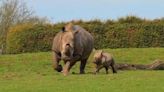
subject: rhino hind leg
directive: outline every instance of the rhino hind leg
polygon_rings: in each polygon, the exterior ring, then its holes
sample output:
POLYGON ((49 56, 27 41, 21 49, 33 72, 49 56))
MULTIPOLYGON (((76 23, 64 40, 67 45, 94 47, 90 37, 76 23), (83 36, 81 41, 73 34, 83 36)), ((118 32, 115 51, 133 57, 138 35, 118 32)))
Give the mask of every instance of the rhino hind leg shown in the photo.
POLYGON ((80 74, 85 74, 85 71, 84 70, 86 65, 87 59, 83 59, 85 60, 81 60, 80 69, 80 74))
POLYGON ((111 66, 113 73, 117 73, 116 69, 114 64, 111 65, 111 66))

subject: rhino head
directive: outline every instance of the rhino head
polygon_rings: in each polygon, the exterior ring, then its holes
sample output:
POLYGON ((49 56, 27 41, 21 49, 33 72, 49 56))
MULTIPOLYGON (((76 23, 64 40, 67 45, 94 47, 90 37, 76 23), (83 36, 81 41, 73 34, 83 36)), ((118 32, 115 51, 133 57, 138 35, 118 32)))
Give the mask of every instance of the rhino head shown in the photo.
POLYGON ((70 23, 68 24, 64 27, 62 29, 63 34, 61 40, 61 45, 62 43, 61 50, 61 55, 62 59, 67 61, 70 60, 72 59, 70 58, 73 58, 74 51, 75 41, 75 34, 79 31, 75 30, 74 29, 74 28, 72 24, 70 23))
POLYGON ((98 50, 94 55, 94 59, 93 63, 97 64, 95 65, 100 65, 101 63, 102 55, 103 51, 102 50, 98 50))

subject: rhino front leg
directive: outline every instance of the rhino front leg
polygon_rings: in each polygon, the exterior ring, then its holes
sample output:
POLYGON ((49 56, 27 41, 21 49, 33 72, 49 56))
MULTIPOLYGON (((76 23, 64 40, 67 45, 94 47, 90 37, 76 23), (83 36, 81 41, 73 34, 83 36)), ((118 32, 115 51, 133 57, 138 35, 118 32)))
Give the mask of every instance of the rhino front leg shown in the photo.
POLYGON ((65 61, 65 65, 63 71, 62 71, 64 76, 68 75, 68 74, 70 70, 76 62, 75 61, 69 62, 71 61, 65 61))
POLYGON ((54 70, 58 71, 59 72, 63 71, 62 70, 62 66, 60 65, 59 64, 60 59, 58 55, 54 52, 53 53, 53 63, 52 63, 54 70))
POLYGON ((94 74, 96 74, 100 72, 98 71, 104 67, 101 65, 96 65, 96 70, 95 68, 94 74))
POLYGON ((64 76, 67 76, 69 72, 70 66, 70 61, 66 61, 68 62, 65 62, 65 65, 63 71, 62 71, 64 76))

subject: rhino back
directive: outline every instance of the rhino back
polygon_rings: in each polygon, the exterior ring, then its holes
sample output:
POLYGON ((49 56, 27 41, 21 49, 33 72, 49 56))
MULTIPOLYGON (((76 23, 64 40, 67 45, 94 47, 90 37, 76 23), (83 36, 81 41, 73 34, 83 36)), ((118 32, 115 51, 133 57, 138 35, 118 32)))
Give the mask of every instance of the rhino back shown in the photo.
POLYGON ((111 59, 112 61, 113 57, 110 53, 104 52, 103 53, 103 54, 109 62, 111 59))
POLYGON ((75 53, 80 54, 78 53, 82 53, 82 57, 80 58, 84 59, 88 58, 90 54, 92 51, 94 42, 93 39, 92 35, 87 31, 81 27, 79 26, 75 26, 75 30, 76 30, 80 31, 76 34, 75 38, 76 36, 75 40, 76 39, 75 45, 76 43, 75 47, 76 51, 75 49, 75 53), (79 50, 77 49, 83 49, 83 52, 78 52, 79 50))

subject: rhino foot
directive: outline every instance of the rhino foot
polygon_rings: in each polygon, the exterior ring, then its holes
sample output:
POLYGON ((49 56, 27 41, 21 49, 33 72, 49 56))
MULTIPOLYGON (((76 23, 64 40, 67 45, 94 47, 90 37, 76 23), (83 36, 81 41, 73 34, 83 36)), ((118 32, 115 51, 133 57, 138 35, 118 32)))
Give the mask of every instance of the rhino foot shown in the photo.
POLYGON ((61 65, 58 65, 58 67, 54 69, 58 72, 61 72, 63 69, 61 65))

